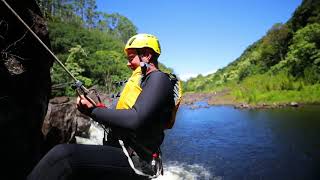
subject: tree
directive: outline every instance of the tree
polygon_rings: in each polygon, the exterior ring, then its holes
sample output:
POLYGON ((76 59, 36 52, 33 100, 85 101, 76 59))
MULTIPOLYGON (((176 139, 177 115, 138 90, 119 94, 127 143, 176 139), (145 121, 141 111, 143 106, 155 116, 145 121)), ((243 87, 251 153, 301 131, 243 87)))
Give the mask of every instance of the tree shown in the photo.
MULTIPOLYGON (((84 70, 79 64, 86 60, 87 56, 87 55, 83 48, 79 45, 77 45, 77 46, 70 49, 69 51, 70 53, 66 61, 65 66, 70 73, 77 79, 81 81, 87 87, 92 85, 92 80, 89 78, 82 75, 84 71, 84 70)), ((52 71, 52 78, 54 86, 58 87, 62 87, 60 93, 57 93, 61 95, 63 94, 71 96, 76 94, 72 88, 71 89, 71 84, 74 83, 73 81, 66 73, 60 66, 55 65, 52 71)))
POLYGON ((74 4, 75 8, 75 12, 80 16, 82 20, 84 20, 85 14, 85 0, 78 0, 77 2, 76 0, 74 4))
POLYGON ((104 13, 102 14, 103 18, 102 17, 103 21, 107 22, 106 25, 107 25, 106 30, 106 31, 111 33, 116 36, 123 42, 125 43, 128 39, 137 33, 137 29, 131 21, 127 18, 117 13, 109 14, 104 13))
POLYGON ((292 18, 290 19, 288 23, 292 28, 294 32, 306 26, 306 25, 318 22, 320 22, 320 1, 316 0, 303 0, 302 4, 298 7, 294 13, 292 18))
POLYGON ((89 28, 94 28, 95 26, 95 21, 97 17, 98 19, 98 13, 96 11, 97 6, 96 5, 96 1, 94 0, 85 0, 87 1, 85 5, 86 5, 85 8, 85 16, 86 20, 85 18, 86 26, 89 28))
POLYGON ((261 48, 261 57, 263 65, 267 68, 267 69, 276 64, 282 60, 283 60, 287 52, 287 49, 289 41, 292 37, 291 32, 287 25, 281 24, 282 23, 277 23, 269 30, 266 36, 262 39, 261 48))
POLYGON ((310 24, 296 32, 293 38, 293 42, 291 46, 290 45, 288 55, 286 61, 290 68, 292 74, 299 77, 304 76, 304 72, 305 68, 313 66, 317 69, 316 73, 320 74, 320 24, 316 23, 312 24, 310 24))
POLYGON ((126 62, 123 56, 124 55, 120 53, 115 51, 99 50, 94 53, 88 62, 88 68, 90 71, 90 77, 94 78, 95 83, 106 88, 108 92, 115 90, 114 82, 117 82, 125 79, 129 76, 130 72, 128 68, 126 66, 126 62))

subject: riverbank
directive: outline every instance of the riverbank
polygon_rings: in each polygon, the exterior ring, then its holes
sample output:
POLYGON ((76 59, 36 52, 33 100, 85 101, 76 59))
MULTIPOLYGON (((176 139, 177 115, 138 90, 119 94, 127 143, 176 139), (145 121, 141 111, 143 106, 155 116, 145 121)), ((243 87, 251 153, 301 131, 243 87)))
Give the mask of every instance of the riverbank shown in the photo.
POLYGON ((194 104, 197 102, 202 101, 207 102, 209 106, 220 105, 229 105, 239 109, 269 109, 274 108, 293 107, 297 107, 305 105, 307 103, 298 102, 294 101, 290 102, 277 102, 269 103, 263 102, 254 104, 250 104, 245 102, 241 102, 237 100, 234 96, 232 96, 229 90, 225 90, 221 91, 206 93, 186 93, 183 95, 183 99, 182 104, 187 105, 189 105, 192 109, 199 108, 199 106, 194 104))

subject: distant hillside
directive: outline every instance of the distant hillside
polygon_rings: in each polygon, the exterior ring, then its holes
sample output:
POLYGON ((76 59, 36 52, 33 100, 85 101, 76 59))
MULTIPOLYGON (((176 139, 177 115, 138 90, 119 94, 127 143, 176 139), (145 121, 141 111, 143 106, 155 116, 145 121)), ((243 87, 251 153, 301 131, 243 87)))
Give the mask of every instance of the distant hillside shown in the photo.
POLYGON ((320 92, 320 10, 320 1, 316 0, 304 0, 301 5, 297 8, 289 21, 285 24, 279 23, 274 24, 269 30, 266 35, 251 45, 243 52, 241 56, 227 66, 217 71, 216 73, 205 76, 200 75, 187 81, 184 85, 185 92, 210 92, 225 89, 231 90, 231 95, 237 100, 251 103, 264 102, 292 101, 311 102, 319 102, 320 93, 313 94, 312 92, 320 92))

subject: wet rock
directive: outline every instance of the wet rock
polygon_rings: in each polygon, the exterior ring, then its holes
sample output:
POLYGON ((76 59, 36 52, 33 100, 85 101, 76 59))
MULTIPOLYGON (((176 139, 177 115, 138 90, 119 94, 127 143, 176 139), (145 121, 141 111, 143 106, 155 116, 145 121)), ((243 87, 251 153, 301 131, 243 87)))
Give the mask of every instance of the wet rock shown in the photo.
POLYGON ((291 102, 290 105, 292 107, 298 107, 300 105, 296 102, 291 102))
POLYGON ((76 100, 65 97, 56 97, 50 101, 47 114, 43 124, 42 131, 45 136, 47 144, 51 147, 57 144, 62 143, 75 143, 75 136, 77 135, 83 137, 88 137, 88 131, 90 127, 90 118, 86 116, 81 114, 76 108, 76 100))
POLYGON ((69 102, 70 98, 68 97, 62 96, 64 97, 56 97, 52 99, 50 99, 50 104, 60 104, 69 102))
POLYGON ((249 104, 243 103, 239 103, 241 104, 236 104, 234 107, 237 109, 246 109, 251 108, 249 104))
MULTIPOLYGON (((76 99, 68 97, 56 97, 51 99, 49 103, 47 114, 43 124, 42 131, 45 136, 47 145, 48 147, 52 147, 55 145, 62 143, 77 143, 76 137, 81 138, 90 138, 92 130, 96 128, 90 126, 94 125, 92 120, 89 117, 82 114, 77 110, 76 105, 76 99)), ((100 94, 100 98, 106 106, 106 107, 111 108, 114 100, 110 98, 110 95, 104 94, 100 94)))

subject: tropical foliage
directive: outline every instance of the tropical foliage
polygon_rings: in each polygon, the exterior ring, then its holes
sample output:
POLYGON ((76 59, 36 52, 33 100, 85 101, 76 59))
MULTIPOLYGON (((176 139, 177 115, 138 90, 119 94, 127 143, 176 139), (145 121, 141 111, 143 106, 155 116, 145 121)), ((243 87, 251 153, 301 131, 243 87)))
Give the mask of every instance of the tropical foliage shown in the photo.
POLYGON ((185 82, 185 90, 192 92, 210 92, 225 89, 229 89, 237 100, 249 102, 249 103, 294 101, 309 102, 320 102, 320 92, 319 88, 320 84, 320 1, 304 0, 294 13, 291 19, 286 24, 277 23, 268 31, 266 35, 247 48, 239 58, 225 67, 212 74, 205 76, 200 75, 185 82))
MULTIPOLYGON (((95 87, 105 91, 109 93, 118 89, 115 84, 119 81, 124 80, 130 75, 130 71, 126 66, 127 61, 123 51, 124 43, 132 36, 137 33, 137 27, 127 18, 117 13, 110 14, 96 11, 96 0, 38 0, 39 6, 48 21, 48 26, 52 49, 71 73, 88 87, 95 85, 95 87)), ((61 95, 75 95, 75 91, 71 87, 73 81, 58 64, 54 64, 52 69, 53 93, 54 96, 61 95)), ((162 70, 173 71, 160 63, 162 70)))

